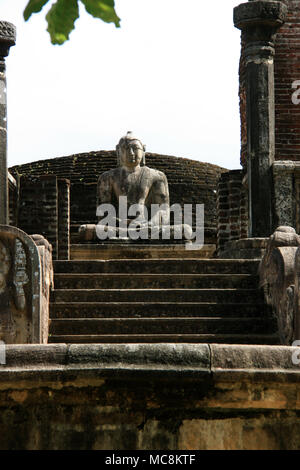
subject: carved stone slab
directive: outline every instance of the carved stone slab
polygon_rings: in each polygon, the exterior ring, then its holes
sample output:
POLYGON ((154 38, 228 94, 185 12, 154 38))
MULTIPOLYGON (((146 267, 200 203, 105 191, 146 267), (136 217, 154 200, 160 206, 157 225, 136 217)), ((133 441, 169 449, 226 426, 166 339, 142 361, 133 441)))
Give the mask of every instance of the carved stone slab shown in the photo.
POLYGON ((47 343, 48 335, 49 311, 49 296, 50 286, 53 281, 53 276, 51 250, 51 246, 42 236, 35 236, 31 237, 16 227, 4 225, 0 225, 0 340, 8 344, 47 343))

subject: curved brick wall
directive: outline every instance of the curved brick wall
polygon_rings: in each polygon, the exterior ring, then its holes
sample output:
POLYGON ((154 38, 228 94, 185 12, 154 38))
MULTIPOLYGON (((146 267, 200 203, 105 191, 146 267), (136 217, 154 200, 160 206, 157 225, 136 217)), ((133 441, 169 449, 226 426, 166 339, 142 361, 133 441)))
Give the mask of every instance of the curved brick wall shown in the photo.
MULTIPOLYGON (((71 231, 76 232, 78 225, 86 223, 96 223, 96 185, 99 175, 105 171, 117 166, 115 151, 99 151, 43 160, 13 167, 9 170, 14 177, 18 175, 37 177, 44 175, 55 175, 59 177, 69 179, 71 183, 71 231)), ((205 203, 205 224, 207 236, 215 236, 216 228, 216 192, 217 184, 220 174, 228 170, 212 164, 200 162, 184 158, 147 153, 146 158, 147 166, 163 171, 168 178, 171 204, 176 203, 182 204, 187 203, 205 203)))

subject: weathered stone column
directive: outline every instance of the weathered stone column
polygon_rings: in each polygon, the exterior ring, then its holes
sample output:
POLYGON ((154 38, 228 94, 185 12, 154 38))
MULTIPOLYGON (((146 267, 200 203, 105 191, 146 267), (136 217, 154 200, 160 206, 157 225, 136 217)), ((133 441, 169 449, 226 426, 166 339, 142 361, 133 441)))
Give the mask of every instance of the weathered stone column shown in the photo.
POLYGON ((272 222, 273 207, 272 202, 272 181, 271 166, 274 160, 275 148, 274 84, 274 67, 273 63, 274 49, 274 43, 277 30, 284 22, 287 9, 286 5, 278 1, 251 1, 244 3, 234 8, 234 26, 242 30, 242 42, 244 46, 244 58, 246 70, 246 107, 248 158, 247 164, 249 195, 249 237, 269 237, 273 231, 272 222))
POLYGON ((273 165, 274 200, 274 210, 275 222, 277 226, 285 226, 296 227, 296 196, 294 188, 295 183, 294 180, 294 174, 296 170, 297 162, 289 161, 288 160, 282 161, 277 161, 273 165))
POLYGON ((14 25, 4 21, 0 21, 0 224, 8 224, 9 215, 8 204, 8 189, 7 166, 7 125, 6 118, 7 114, 6 95, 6 74, 5 57, 8 56, 9 52, 11 46, 15 45, 16 35, 16 29, 14 25))

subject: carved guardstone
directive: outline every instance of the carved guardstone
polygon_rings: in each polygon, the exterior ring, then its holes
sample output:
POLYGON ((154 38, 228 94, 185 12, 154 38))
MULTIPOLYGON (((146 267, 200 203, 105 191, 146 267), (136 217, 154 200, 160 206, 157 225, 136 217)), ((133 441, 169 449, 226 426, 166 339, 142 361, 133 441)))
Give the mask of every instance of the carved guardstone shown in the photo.
POLYGON ((264 256, 260 263, 259 269, 260 285, 263 289, 266 302, 271 306, 277 321, 279 336, 282 344, 291 345, 294 340, 299 339, 299 310, 297 304, 299 297, 299 281, 297 275, 297 253, 299 253, 300 241, 300 237, 296 232, 294 228, 287 226, 279 226, 269 239, 264 256))
POLYGON ((0 340, 7 344, 42 343, 47 343, 48 339, 49 307, 49 294, 51 285, 53 281, 53 275, 51 245, 41 236, 34 235, 31 237, 16 227, 0 225, 0 340))

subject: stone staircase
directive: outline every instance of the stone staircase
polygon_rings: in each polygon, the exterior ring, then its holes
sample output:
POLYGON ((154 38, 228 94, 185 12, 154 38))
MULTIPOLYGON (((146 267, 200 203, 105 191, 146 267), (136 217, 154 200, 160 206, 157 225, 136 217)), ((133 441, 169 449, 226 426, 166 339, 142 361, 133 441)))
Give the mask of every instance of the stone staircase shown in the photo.
POLYGON ((177 258, 84 260, 54 261, 55 279, 55 289, 51 294, 49 343, 146 343, 168 342, 258 344, 279 344, 276 323, 264 301, 262 293, 258 288, 258 260, 237 260, 186 258, 177 258))

